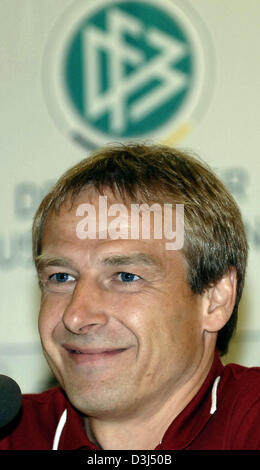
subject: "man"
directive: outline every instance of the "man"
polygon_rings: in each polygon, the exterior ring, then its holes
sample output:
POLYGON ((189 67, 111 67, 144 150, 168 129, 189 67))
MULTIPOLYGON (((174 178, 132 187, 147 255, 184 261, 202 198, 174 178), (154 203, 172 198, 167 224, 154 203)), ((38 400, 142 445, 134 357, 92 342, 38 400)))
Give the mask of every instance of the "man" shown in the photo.
POLYGON ((24 395, 23 414, 15 428, 0 443, 1 449, 176 449, 260 449, 260 369, 231 365, 223 366, 219 356, 225 354, 236 324, 238 306, 243 288, 247 258, 247 243, 239 209, 228 191, 207 166, 194 157, 168 147, 134 143, 105 148, 81 162, 65 173, 42 202, 35 216, 33 230, 33 253, 42 292, 39 329, 45 356, 60 385, 41 394, 24 395), (184 206, 184 233, 181 218, 184 206))

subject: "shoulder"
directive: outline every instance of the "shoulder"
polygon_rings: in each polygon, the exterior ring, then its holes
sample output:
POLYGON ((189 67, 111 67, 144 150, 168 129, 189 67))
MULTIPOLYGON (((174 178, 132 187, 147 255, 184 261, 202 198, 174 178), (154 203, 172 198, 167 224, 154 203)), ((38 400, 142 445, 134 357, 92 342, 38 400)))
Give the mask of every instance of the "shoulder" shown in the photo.
POLYGON ((39 426, 47 421, 50 427, 52 424, 55 426, 58 419, 66 406, 67 400, 61 388, 56 387, 38 394, 26 394, 22 396, 23 420, 25 421, 30 420, 30 422, 37 422, 39 426))
POLYGON ((230 442, 236 443, 236 448, 245 449, 260 449, 260 430, 259 426, 260 418, 260 367, 246 367, 236 364, 227 364, 224 368, 220 383, 221 384, 220 393, 221 397, 220 401, 228 424, 230 438, 230 442))
POLYGON ((232 390, 233 398, 238 397, 238 398, 246 392, 247 392, 247 400, 253 401, 260 398, 260 367, 248 367, 242 366, 238 364, 231 363, 224 366, 223 381, 224 385, 228 386, 232 390))
POLYGON ((67 400, 62 390, 57 387, 38 394, 24 394, 22 398, 22 407, 21 412, 14 421, 4 429, 1 430, 0 443, 0 449, 31 449, 29 450, 49 449, 51 445, 57 424, 63 411, 66 407, 67 400))
POLYGON ((36 408, 40 407, 53 406, 56 408, 57 404, 61 403, 62 405, 66 400, 65 395, 60 387, 56 387, 47 390, 41 393, 25 394, 23 394, 22 398, 23 402, 23 406, 32 408, 36 407, 36 408))
POLYGON ((229 408, 236 410, 237 413, 251 408, 254 404, 260 406, 260 367, 247 367, 232 363, 225 366, 224 367, 220 382, 220 390, 222 390, 222 398, 224 401, 229 403, 229 408))

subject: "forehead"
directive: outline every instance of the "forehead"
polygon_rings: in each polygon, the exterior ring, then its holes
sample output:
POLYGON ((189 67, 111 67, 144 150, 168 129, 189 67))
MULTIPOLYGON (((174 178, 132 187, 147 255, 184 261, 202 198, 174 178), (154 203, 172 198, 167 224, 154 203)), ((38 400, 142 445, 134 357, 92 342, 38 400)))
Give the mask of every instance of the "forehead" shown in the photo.
POLYGON ((77 237, 79 239, 77 227, 84 217, 85 225, 93 239, 96 238, 96 239, 100 238, 99 233, 102 229, 102 222, 105 218, 110 219, 113 217, 108 213, 109 208, 114 205, 128 207, 119 196, 117 197, 108 189, 101 194, 91 186, 86 189, 84 189, 77 195, 72 198, 69 195, 56 212, 53 208, 48 216, 43 229, 43 240, 48 234, 48 230, 52 231, 56 229, 56 233, 73 232, 77 237), (92 231, 95 226, 95 233, 90 232, 92 231))
POLYGON ((165 250, 165 238, 162 230, 159 234, 156 230, 160 224, 163 225, 163 212, 160 205, 155 205, 147 218, 143 218, 143 214, 149 212, 149 210, 140 211, 140 200, 139 204, 139 212, 132 212, 131 207, 136 205, 132 202, 127 203, 108 190, 101 194, 92 188, 83 189, 72 201, 68 198, 61 206, 57 213, 53 210, 48 216, 43 230, 42 245, 42 251, 46 251, 56 255, 57 250, 61 252, 65 248, 86 250, 98 251, 108 249, 126 254, 130 251, 155 253, 158 258, 173 260, 177 257, 184 261, 184 257, 180 251, 174 252, 165 250), (141 220, 137 223, 136 215, 141 220), (140 229, 136 231, 136 223, 140 229), (143 238, 143 228, 146 232, 143 238))

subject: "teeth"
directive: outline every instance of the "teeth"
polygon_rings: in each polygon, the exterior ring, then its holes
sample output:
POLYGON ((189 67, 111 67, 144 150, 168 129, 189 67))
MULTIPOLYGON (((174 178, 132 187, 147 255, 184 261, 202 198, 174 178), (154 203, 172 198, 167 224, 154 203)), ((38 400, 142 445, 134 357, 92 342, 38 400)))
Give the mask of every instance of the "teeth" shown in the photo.
POLYGON ((82 352, 75 350, 70 351, 74 354, 82 354, 80 353, 82 352))

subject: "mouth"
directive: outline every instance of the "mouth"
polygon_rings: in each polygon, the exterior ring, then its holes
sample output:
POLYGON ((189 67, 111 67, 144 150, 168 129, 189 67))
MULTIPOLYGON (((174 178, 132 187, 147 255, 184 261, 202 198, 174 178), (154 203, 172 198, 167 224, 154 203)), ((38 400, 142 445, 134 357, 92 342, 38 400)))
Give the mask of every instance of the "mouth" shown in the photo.
POLYGON ((124 348, 79 348, 73 345, 63 345, 64 348, 70 358, 77 364, 82 364, 102 362, 120 355, 129 349, 128 347, 124 348))

